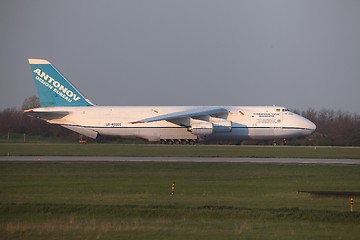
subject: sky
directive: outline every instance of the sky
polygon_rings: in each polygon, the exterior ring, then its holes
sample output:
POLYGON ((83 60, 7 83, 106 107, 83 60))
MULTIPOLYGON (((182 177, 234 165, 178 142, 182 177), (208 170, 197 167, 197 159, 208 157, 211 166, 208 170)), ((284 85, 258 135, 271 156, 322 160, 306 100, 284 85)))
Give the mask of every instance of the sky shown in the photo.
POLYGON ((27 58, 39 58, 48 60, 89 99, 97 105, 117 105, 121 106, 142 105, 250 106, 265 105, 278 105, 299 110, 328 108, 360 114, 360 0, 272 0, 231 1, 199 0, 150 0, 95 1, 71 0, 12 0, 0 2, 0 110, 11 107, 20 108, 25 98, 37 95, 27 58))

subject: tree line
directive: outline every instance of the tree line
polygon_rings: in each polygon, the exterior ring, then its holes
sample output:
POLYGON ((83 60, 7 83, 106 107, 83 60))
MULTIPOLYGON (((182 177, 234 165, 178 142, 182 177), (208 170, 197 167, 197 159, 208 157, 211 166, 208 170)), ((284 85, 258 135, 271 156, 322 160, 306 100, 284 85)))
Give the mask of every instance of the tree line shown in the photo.
POLYGON ((317 128, 313 135, 307 137, 307 138, 296 141, 302 145, 313 145, 344 146, 360 146, 360 115, 355 113, 350 113, 339 110, 337 111, 330 109, 322 109, 318 111, 313 109, 309 109, 301 112, 297 111, 298 113, 307 118, 316 124, 317 128))
POLYGON ((38 97, 35 96, 25 99, 22 105, 21 110, 17 110, 16 108, 8 108, 0 111, 0 135, 6 138, 10 135, 19 134, 25 134, 29 136, 33 136, 50 137, 59 138, 69 140, 77 140, 79 135, 62 127, 57 125, 53 125, 39 119, 25 115, 23 112, 24 110, 39 107, 40 105, 38 97))
MULTIPOLYGON (((318 111, 312 109, 308 109, 304 111, 294 111, 315 123, 317 127, 315 133, 304 138, 298 139, 288 140, 286 144, 293 145, 336 146, 360 146, 360 115, 355 113, 351 113, 340 111, 335 111, 331 109, 322 109, 318 111)), ((0 111, 0 135, 5 136, 9 134, 23 134, 35 136, 51 137, 76 141, 79 139, 79 135, 60 126, 56 125, 52 125, 36 118, 30 117, 24 114, 22 110, 38 107, 39 105, 38 97, 30 97, 24 101, 21 111, 14 108, 8 108, 0 111)), ((257 142, 251 141, 252 144, 271 144, 271 142, 267 142, 261 141, 257 142)))
POLYGON ((12 135, 17 134, 25 134, 29 136, 35 136, 50 137, 74 140, 78 139, 78 135, 77 135, 66 129, 60 126, 56 125, 52 125, 45 122, 39 119, 27 116, 21 111, 17 110, 14 108, 8 108, 0 112, 0 134, 5 138, 12 135))

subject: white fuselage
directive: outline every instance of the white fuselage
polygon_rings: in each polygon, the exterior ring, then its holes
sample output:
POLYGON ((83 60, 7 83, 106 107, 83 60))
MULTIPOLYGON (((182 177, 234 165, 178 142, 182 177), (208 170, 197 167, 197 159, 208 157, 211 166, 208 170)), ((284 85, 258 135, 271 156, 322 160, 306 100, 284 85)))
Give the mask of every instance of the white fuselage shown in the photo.
MULTIPOLYGON (((176 124, 166 120, 144 123, 138 122, 134 124, 138 120, 184 111, 194 108, 193 106, 113 106, 91 106, 87 107, 50 107, 33 109, 34 112, 68 112, 65 116, 50 119, 42 118, 53 124, 58 124, 84 135, 94 138, 99 134, 104 135, 141 138, 151 141, 172 140, 176 139, 181 140, 219 140, 274 139, 284 139, 310 135, 317 127, 309 120, 287 110, 286 108, 275 106, 266 107, 266 106, 259 107, 225 106, 227 113, 215 114, 214 119, 222 118, 229 125, 224 126, 215 124, 211 132, 207 132, 206 128, 203 132, 181 124, 176 124)), ((202 118, 197 116, 195 121, 202 118)))

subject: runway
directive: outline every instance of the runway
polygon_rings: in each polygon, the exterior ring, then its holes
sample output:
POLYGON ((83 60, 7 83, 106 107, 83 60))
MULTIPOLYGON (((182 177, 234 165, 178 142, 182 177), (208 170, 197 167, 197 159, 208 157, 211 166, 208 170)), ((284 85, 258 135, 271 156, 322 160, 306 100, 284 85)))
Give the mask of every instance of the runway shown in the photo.
POLYGON ((90 156, 4 156, 0 156, 0 162, 85 162, 83 163, 90 162, 163 162, 206 163, 246 163, 269 164, 296 164, 300 165, 304 164, 317 165, 360 165, 360 159, 316 159, 294 158, 226 158, 218 157, 214 158, 208 157, 142 157, 112 157, 90 156))

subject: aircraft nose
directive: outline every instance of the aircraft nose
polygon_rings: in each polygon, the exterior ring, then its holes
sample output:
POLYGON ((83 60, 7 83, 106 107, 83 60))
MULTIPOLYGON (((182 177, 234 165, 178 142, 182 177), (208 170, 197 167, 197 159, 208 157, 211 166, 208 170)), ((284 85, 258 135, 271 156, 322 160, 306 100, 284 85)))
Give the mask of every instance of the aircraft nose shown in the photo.
POLYGON ((304 131, 304 135, 309 135, 313 133, 316 129, 316 125, 312 122, 309 120, 305 118, 303 120, 303 128, 305 132, 304 131))

